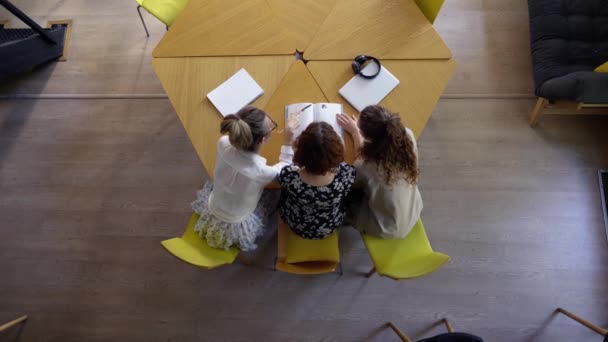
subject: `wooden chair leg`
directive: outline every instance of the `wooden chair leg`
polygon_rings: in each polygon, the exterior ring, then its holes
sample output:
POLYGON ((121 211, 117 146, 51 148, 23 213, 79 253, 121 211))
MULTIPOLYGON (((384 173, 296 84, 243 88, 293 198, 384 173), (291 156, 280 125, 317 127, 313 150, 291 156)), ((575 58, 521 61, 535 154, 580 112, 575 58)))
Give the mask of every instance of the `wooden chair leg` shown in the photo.
POLYGON ((454 331, 453 327, 451 325, 447 319, 448 318, 444 318, 442 321, 444 325, 445 325, 447 330, 449 333, 453 333, 454 331))
POLYGON ((574 314, 562 308, 557 308, 556 311, 561 313, 565 315, 583 325, 593 331, 602 336, 608 336, 608 330, 600 327, 574 314))
POLYGON ((366 272, 366 277, 368 278, 372 276, 376 271, 376 269, 374 266, 367 274, 366 272))
POLYGON ((4 324, 0 326, 0 332, 2 332, 8 329, 25 321, 29 318, 28 317, 24 315, 14 320, 4 324))
POLYGON ((238 261, 245 265, 250 266, 252 264, 250 260, 244 257, 240 254, 238 254, 236 258, 237 258, 238 261))
POLYGON ((541 97, 539 97, 532 112, 529 123, 530 123, 530 126, 534 127, 536 124, 539 118, 542 113, 542 111, 546 105, 547 104, 547 100, 541 97))
POLYGON ((387 324, 399 337, 403 342, 412 342, 412 340, 408 337, 398 328, 391 322, 388 322, 387 324))

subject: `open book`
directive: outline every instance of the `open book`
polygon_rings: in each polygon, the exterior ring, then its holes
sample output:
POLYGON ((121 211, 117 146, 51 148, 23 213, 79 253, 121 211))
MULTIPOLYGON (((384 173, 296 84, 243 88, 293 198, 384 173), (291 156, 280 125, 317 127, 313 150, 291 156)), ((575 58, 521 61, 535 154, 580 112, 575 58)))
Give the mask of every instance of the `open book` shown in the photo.
POLYGON ((285 109, 286 126, 298 127, 294 129, 294 137, 297 137, 307 128, 310 123, 323 121, 331 125, 341 138, 343 139, 343 130, 338 124, 336 115, 343 112, 343 108, 342 104, 334 103, 298 103, 287 105, 285 109))

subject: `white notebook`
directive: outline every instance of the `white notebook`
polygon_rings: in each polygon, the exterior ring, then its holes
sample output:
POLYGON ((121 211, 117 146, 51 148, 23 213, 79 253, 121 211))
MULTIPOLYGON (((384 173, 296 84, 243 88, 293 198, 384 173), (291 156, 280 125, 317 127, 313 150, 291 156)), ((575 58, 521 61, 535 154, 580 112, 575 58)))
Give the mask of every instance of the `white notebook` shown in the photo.
MULTIPOLYGON (((358 75, 356 75, 350 80, 339 90, 339 94, 347 100, 356 110, 360 112, 369 105, 373 105, 377 104, 385 97, 399 84, 399 80, 384 67, 382 66, 381 70, 378 76, 372 79, 366 79, 358 75)), ((373 74, 373 71, 377 70, 377 64, 370 63, 362 69, 364 74, 373 74)))
POLYGON ((244 68, 242 68, 219 86, 207 94, 207 97, 223 116, 234 114, 244 107, 251 103, 261 96, 264 92, 262 88, 261 88, 244 68))

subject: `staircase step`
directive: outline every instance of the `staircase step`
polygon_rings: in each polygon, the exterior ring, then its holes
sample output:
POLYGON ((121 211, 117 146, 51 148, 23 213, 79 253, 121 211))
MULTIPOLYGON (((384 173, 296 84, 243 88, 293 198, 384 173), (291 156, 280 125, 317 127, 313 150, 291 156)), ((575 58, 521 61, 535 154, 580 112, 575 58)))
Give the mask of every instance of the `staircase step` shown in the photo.
POLYGON ((0 30, 0 61, 4 61, 0 65, 0 80, 6 79, 11 76, 32 69, 36 66, 56 59, 63 55, 64 41, 65 40, 67 27, 59 25, 46 30, 51 38, 58 43, 53 44, 44 39, 41 35, 30 29, 4 29, 0 30), (10 39, 3 42, 2 39, 10 39))
MULTIPOLYGON (((0 29, 0 46, 5 43, 29 38, 33 36, 38 36, 38 33, 32 29, 26 28, 9 28, 5 29, 0 29)), ((50 33, 58 30, 60 28, 55 27, 44 30, 50 33)))

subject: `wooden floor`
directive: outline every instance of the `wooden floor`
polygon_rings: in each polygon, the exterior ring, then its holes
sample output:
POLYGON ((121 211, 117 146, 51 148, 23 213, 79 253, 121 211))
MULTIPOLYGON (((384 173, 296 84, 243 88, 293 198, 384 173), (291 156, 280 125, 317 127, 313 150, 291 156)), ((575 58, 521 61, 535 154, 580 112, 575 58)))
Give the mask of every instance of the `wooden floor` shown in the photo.
MULTIPOLYGON (((401 283, 376 276, 368 280, 361 275, 372 265, 357 234, 349 229, 340 234, 344 276, 297 277, 270 271, 276 240, 271 230, 253 256, 254 267, 235 265, 206 273, 172 259, 158 244, 162 239, 179 235, 189 217, 189 203, 207 176, 169 102, 165 99, 59 100, 0 100, 0 262, 0 323, 26 313, 31 317, 22 330, 0 336, 0 341, 397 341, 396 336, 382 325, 389 319, 415 338, 443 330, 431 324, 442 317, 449 317, 456 329, 480 334, 487 341, 598 341, 590 332, 561 316, 551 316, 556 306, 562 306, 604 326, 608 325, 608 253, 597 183, 597 168, 608 168, 608 117, 544 116, 535 130, 527 125, 532 85, 525 2, 512 0, 448 1, 435 25, 457 58, 459 68, 419 140, 422 174, 420 187, 425 204, 423 218, 433 247, 453 257, 450 265, 427 277, 401 283), (491 99, 507 95, 518 99, 491 99)), ((74 18, 73 38, 69 61, 48 66, 0 86, 0 94, 120 94, 135 95, 164 93, 150 66, 150 52, 165 31, 162 25, 147 15, 152 37, 147 41, 132 1, 24 0, 15 3, 37 20, 74 18)))

